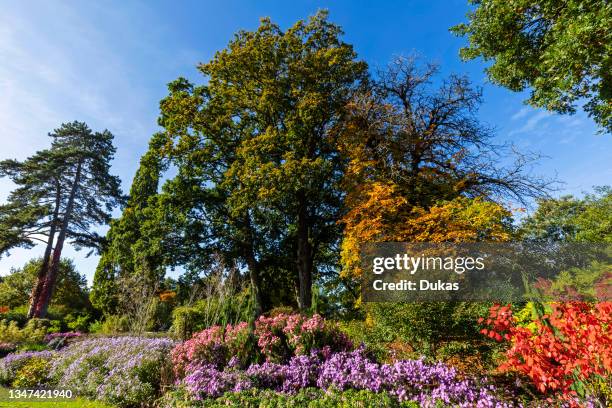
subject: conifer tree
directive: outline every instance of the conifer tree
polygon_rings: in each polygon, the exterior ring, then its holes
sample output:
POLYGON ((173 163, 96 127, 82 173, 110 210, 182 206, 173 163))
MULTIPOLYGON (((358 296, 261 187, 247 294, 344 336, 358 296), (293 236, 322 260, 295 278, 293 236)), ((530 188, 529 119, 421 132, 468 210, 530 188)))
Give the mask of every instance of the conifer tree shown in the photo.
POLYGON ((14 247, 32 247, 37 242, 45 243, 45 252, 32 294, 28 317, 44 317, 55 286, 63 248, 67 240, 78 249, 84 248, 99 249, 104 238, 91 229, 95 226, 107 224, 110 220, 112 209, 123 201, 118 177, 110 175, 110 163, 115 152, 112 142, 113 136, 109 131, 93 132, 85 123, 77 121, 63 124, 48 135, 52 138, 51 148, 38 152, 24 161, 8 160, 0 162, 0 175, 9 177, 17 187, 10 195, 6 204, 0 207, 0 251, 5 252, 14 247))

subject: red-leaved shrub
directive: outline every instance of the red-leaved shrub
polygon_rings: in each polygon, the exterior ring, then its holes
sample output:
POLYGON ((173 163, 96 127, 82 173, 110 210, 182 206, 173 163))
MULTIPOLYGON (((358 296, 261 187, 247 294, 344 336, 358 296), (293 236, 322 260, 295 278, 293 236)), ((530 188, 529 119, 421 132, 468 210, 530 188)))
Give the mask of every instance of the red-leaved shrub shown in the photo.
POLYGON ((501 342, 509 342, 509 348, 506 352, 506 361, 499 367, 503 371, 516 371, 528 376, 542 393, 557 392, 568 399, 576 394, 576 390, 587 381, 596 377, 609 378, 612 373, 612 302, 603 302, 592 304, 581 302, 551 303, 550 313, 535 321, 531 328, 517 326, 510 306, 497 305, 491 308, 488 318, 482 318, 478 321, 486 326, 480 331, 489 337, 501 342))

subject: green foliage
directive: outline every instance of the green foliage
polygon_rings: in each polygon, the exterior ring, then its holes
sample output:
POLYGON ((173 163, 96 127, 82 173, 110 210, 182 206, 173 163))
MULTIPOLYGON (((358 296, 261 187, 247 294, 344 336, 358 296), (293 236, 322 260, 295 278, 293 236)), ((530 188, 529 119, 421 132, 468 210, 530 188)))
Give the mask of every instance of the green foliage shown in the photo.
POLYGON ((91 318, 90 314, 84 313, 75 313, 71 314, 65 315, 64 322, 66 326, 70 331, 79 332, 87 332, 90 324, 91 318))
POLYGON ((185 392, 181 389, 167 394, 157 403, 160 408, 215 408, 232 407, 255 408, 349 408, 417 408, 418 404, 414 402, 399 403, 384 392, 378 393, 362 390, 352 390, 327 392, 319 389, 303 389, 294 395, 285 394, 267 390, 251 390, 233 393, 228 393, 216 399, 209 399, 201 401, 190 400, 185 392))
POLYGON ((537 210, 522 223, 519 233, 521 238, 530 240, 547 241, 592 242, 612 242, 612 188, 607 187, 597 187, 593 193, 587 195, 582 199, 571 196, 566 196, 556 199, 539 199, 537 210))
MULTIPOLYGON (((62 259, 60 265, 55 289, 53 298, 51 302, 51 306, 57 312, 67 313, 92 309, 89 302, 87 284, 85 276, 78 273, 72 261, 68 259, 62 259)), ((4 277, 0 283, 0 305, 7 306, 14 308, 29 304, 32 289, 36 283, 37 276, 42 264, 42 258, 37 258, 29 261, 21 268, 15 269, 11 269, 10 274, 4 277)))
MULTIPOLYGON (((34 360, 44 360, 49 361, 52 357, 52 352, 46 351, 39 352, 37 351, 27 351, 12 354, 0 360, 0 385, 4 385, 8 386, 13 384, 21 370, 24 367, 30 362, 34 360)), ((26 371, 22 372, 19 381, 20 382, 43 380, 48 372, 48 367, 42 361, 35 361, 26 371), (29 375, 35 376, 38 378, 28 378, 29 375)), ((2 389, 0 386, 0 398, 2 398, 2 389)), ((37 381, 35 385, 39 385, 37 381)))
POLYGON ((373 325, 361 320, 352 320, 345 322, 339 322, 340 329, 347 335, 350 340, 356 347, 362 344, 366 346, 368 353, 373 355, 377 361, 384 361, 389 359, 390 355, 390 351, 387 344, 391 342, 396 338, 395 334, 381 325, 373 325))
POLYGON ((341 40, 341 29, 328 21, 326 13, 322 12, 285 30, 265 18, 255 32, 240 31, 228 46, 199 68, 205 78, 205 85, 196 86, 182 77, 169 84, 169 94, 161 103, 160 125, 165 129, 153 137, 132 185, 130 201, 120 220, 114 223, 108 236, 109 242, 96 274, 91 301, 106 312, 116 308, 113 281, 120 274, 138 273, 160 279, 166 266, 183 265, 190 274, 208 271, 221 260, 229 270, 236 268, 248 271, 256 312, 281 304, 295 303, 294 288, 301 285, 301 302, 306 308, 311 302, 310 289, 314 273, 328 271, 336 260, 336 254, 330 250, 337 243, 340 227, 334 222, 341 208, 341 191, 338 184, 345 164, 340 158, 335 141, 337 128, 347 102, 360 80, 365 77, 365 64, 357 60, 353 48, 341 40), (160 174, 171 163, 178 173, 159 189, 160 174))
POLYGON ((14 321, 20 326, 24 326, 28 319, 27 320, 28 305, 23 305, 14 308, 10 308, 9 310, 4 313, 0 313, 0 320, 14 321))
MULTIPOLYGON (((53 401, 53 408, 114 408, 111 405, 97 401, 92 401, 80 398, 66 401, 53 401)), ((48 401, 43 401, 39 402, 35 401, 16 401, 4 402, 0 401, 0 408, 49 408, 50 406, 48 401)))
POLYGON ((98 321, 91 324, 90 323, 89 330, 91 333, 102 334, 114 334, 127 332, 129 329, 129 322, 127 317, 119 315, 108 315, 102 321, 98 321))
POLYGON ((163 275, 164 254, 168 256, 172 253, 162 246, 160 231, 170 232, 166 229, 161 229, 164 220, 159 217, 154 196, 158 193, 159 174, 165 169, 161 150, 164 140, 161 134, 155 134, 149 144, 149 149, 140 161, 140 166, 133 180, 127 205, 120 218, 112 221, 106 238, 107 242, 94 275, 91 297, 92 304, 106 315, 116 313, 120 301, 116 279, 121 276, 128 276, 132 274, 139 274, 151 285, 155 285, 163 275))
POLYGON ((479 339, 479 329, 476 322, 478 318, 487 312, 490 305, 485 303, 469 302, 420 302, 418 303, 375 303, 369 304, 366 310, 373 322, 374 327, 389 340, 400 340, 406 342, 417 352, 436 359, 438 350, 443 341, 456 340, 479 339))
POLYGON ((101 333, 102 331, 103 320, 101 319, 99 320, 97 320, 90 323, 88 327, 88 332, 94 334, 101 333))
POLYGON ((597 262, 592 262, 588 267, 582 268, 573 268, 563 271, 556 276, 546 290, 548 295, 554 297, 554 299, 562 299, 564 295, 572 294, 574 300, 576 295, 580 295, 584 301, 594 301, 607 299, 606 288, 610 288, 612 284, 612 267, 609 263, 597 262))
POLYGON ((232 270, 227 274, 224 266, 220 265, 213 271, 209 272, 208 276, 195 282, 189 291, 189 298, 188 303, 174 309, 173 314, 173 322, 171 330, 177 336, 184 339, 196 331, 215 325, 235 324, 241 321, 251 321, 253 316, 254 300, 252 288, 246 280, 236 270, 232 270))
POLYGON ((50 326, 50 321, 43 319, 31 319, 26 325, 25 327, 21 328, 18 326, 17 322, 4 320, 0 321, 0 342, 3 342, 17 344, 31 344, 42 343, 45 335, 47 333, 50 326))
POLYGON ((47 384, 50 365, 49 359, 34 357, 36 358, 29 359, 17 372, 13 381, 12 386, 16 388, 34 388, 47 384))
POLYGON ((110 220, 113 207, 123 202, 119 178, 109 173, 115 149, 112 143, 114 137, 109 131, 93 132, 85 123, 75 121, 63 124, 48 135, 52 140, 50 149, 42 150, 23 161, 7 160, 0 162, 0 176, 8 176, 17 188, 10 193, 7 204, 0 207, 0 254, 15 246, 32 247, 35 240, 46 242, 43 258, 36 275, 36 283, 32 290, 32 302, 28 317, 45 317, 55 287, 61 264, 61 255, 65 243, 70 242, 76 249, 87 248, 100 251, 103 239, 92 227, 107 224, 110 220))
POLYGON ((249 291, 245 291, 228 297, 211 297, 200 300, 190 306, 183 306, 177 307, 172 311, 173 320, 171 330, 176 336, 182 339, 186 339, 196 332, 215 325, 219 325, 224 326, 228 324, 235 324, 242 321, 250 321, 252 314, 252 303, 249 291))
POLYGON ((474 59, 480 57, 494 62, 486 71, 492 81, 516 92, 531 87, 531 94, 528 101, 531 105, 562 113, 573 113, 578 100, 586 100, 584 108, 606 132, 612 131, 612 58, 611 48, 612 4, 605 0, 574 1, 556 0, 469 0, 476 8, 468 14, 469 23, 456 25, 451 30, 458 35, 469 36, 469 46, 461 50, 462 59, 474 59))

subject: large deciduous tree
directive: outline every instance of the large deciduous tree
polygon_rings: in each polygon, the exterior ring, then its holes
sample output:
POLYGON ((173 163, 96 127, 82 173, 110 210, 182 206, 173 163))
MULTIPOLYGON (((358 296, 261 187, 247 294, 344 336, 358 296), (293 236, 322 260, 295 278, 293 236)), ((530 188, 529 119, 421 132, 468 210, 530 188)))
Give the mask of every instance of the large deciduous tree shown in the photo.
POLYGON ((38 152, 24 161, 10 160, 0 162, 0 174, 9 177, 18 187, 10 193, 7 204, 0 207, 0 229, 4 231, 0 248, 4 250, 19 246, 32 247, 38 240, 46 245, 37 279, 32 292, 29 317, 45 317, 57 278, 63 248, 67 239, 77 248, 99 248, 103 238, 91 229, 95 226, 109 223, 111 209, 122 201, 119 178, 109 174, 110 166, 115 150, 112 144, 113 136, 109 131, 94 132, 83 122, 64 123, 48 135, 52 138, 51 148, 38 152))
POLYGON ((545 195, 551 182, 529 176, 532 162, 538 155, 516 153, 512 147, 494 143, 492 130, 480 122, 476 116, 482 93, 465 78, 453 75, 443 80, 436 79, 437 67, 432 65, 420 66, 414 57, 401 57, 396 59, 373 80, 350 104, 341 139, 343 153, 350 161, 343 183, 347 193, 345 201, 346 211, 341 221, 345 226, 342 247, 343 275, 360 279, 359 246, 367 242, 404 241, 435 242, 470 242, 486 240, 509 240, 511 213, 500 204, 511 199, 520 202, 529 197, 545 195), (505 164, 498 164, 503 156, 505 164))
POLYGON ((240 31, 226 48, 218 52, 210 62, 200 65, 199 69, 207 78, 206 84, 197 86, 181 78, 170 84, 170 95, 161 102, 160 124, 164 127, 164 154, 176 171, 176 176, 166 182, 159 193, 147 202, 148 220, 158 218, 174 226, 163 234, 160 243, 171 256, 165 264, 181 264, 190 269, 206 269, 220 255, 227 266, 247 269, 255 297, 256 312, 275 303, 292 301, 286 297, 295 291, 298 305, 303 309, 310 307, 313 275, 324 271, 335 261, 331 248, 338 244, 340 229, 336 222, 342 207, 342 192, 339 185, 346 161, 341 157, 337 143, 339 124, 345 112, 345 107, 365 73, 366 65, 358 61, 352 47, 341 40, 341 29, 327 20, 326 13, 322 12, 305 21, 300 21, 286 31, 265 18, 256 31, 240 31))
POLYGON ((469 22, 452 27, 452 31, 459 35, 468 36, 470 44, 461 50, 461 56, 465 59, 483 58, 494 62, 486 71, 492 81, 516 92, 531 87, 531 94, 528 101, 531 105, 562 113, 574 113, 577 101, 586 100, 584 108, 595 120, 604 131, 612 132, 612 29, 612 3, 606 0, 579 0, 575 1, 557 0, 469 0, 476 8, 468 14, 469 22))

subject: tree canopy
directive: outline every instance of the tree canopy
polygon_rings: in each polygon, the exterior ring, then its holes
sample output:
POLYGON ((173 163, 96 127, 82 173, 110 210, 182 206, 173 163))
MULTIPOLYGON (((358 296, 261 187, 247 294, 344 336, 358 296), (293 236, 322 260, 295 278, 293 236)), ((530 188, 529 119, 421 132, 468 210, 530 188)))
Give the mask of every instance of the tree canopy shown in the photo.
MULTIPOLYGON (((206 85, 195 85, 181 77, 169 85, 170 95, 162 101, 160 123, 165 130, 155 138, 162 138, 162 157, 174 166, 178 175, 165 183, 160 192, 147 200, 131 196, 130 201, 147 203, 145 208, 130 204, 109 237, 134 213, 145 214, 148 220, 156 219, 172 225, 171 231, 160 232, 158 241, 173 258, 160 261, 167 266, 177 263, 199 269, 209 268, 216 254, 220 254, 227 265, 245 268, 248 272, 258 305, 275 303, 271 298, 275 294, 286 297, 279 302, 291 303, 296 301, 302 309, 310 306, 313 275, 323 272, 336 260, 331 249, 338 244, 340 229, 336 222, 342 207, 342 193, 339 186, 346 162, 340 155, 336 141, 345 107, 365 75, 366 65, 357 60, 352 47, 342 41, 340 28, 328 21, 326 13, 322 12, 305 21, 300 21, 285 31, 268 19, 263 19, 259 28, 254 32, 242 31, 209 62, 198 66, 207 79, 206 85)), ((148 163, 141 163, 139 175, 147 172, 148 163)), ((113 262, 105 254, 105 262, 113 262)))
POLYGON ((574 113, 578 102, 585 101, 584 109, 597 123, 603 131, 612 131, 612 13, 612 4, 606 0, 579 0, 575 1, 555 0, 469 0, 476 8, 468 14, 468 23, 460 24, 452 28, 453 33, 469 37, 469 46, 461 50, 462 59, 473 59, 479 57, 494 62, 486 71, 491 81, 515 91, 532 88, 528 104, 561 113, 574 113))
POLYGON ((586 195, 582 198, 571 196, 565 196, 555 199, 551 198, 538 200, 537 210, 523 221, 519 232, 523 239, 554 242, 558 241, 579 242, 590 242, 595 243, 612 242, 612 189, 608 186, 595 188, 594 192, 586 195))
POLYGON ((440 242, 466 242, 509 239, 511 213, 501 204, 511 199, 520 201, 528 197, 545 195, 551 182, 530 176, 528 170, 535 157, 515 153, 511 146, 498 145, 492 141, 493 131, 476 119, 476 113, 481 101, 480 91, 465 78, 453 75, 433 85, 438 69, 432 65, 420 66, 414 58, 397 58, 352 100, 343 130, 342 149, 350 161, 343 183, 347 195, 344 201, 342 256, 343 275, 360 277, 359 246, 369 242, 401 241, 440 242), (515 160, 504 166, 497 164, 501 154, 515 160))

